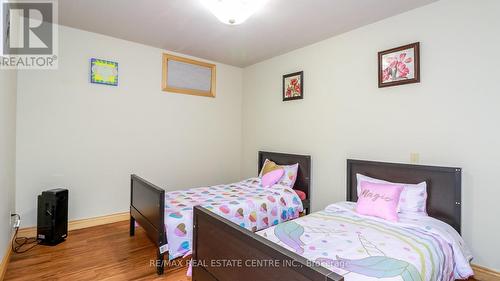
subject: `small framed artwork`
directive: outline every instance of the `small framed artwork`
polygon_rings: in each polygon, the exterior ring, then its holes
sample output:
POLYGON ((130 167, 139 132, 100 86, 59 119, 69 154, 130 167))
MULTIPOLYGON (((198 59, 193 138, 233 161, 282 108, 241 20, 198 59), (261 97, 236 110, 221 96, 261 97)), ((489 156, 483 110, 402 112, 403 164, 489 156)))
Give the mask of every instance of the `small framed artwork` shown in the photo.
POLYGON ((216 66, 217 65, 191 59, 168 54, 163 54, 162 65, 163 70, 162 79, 162 90, 166 92, 199 96, 210 97, 216 97, 216 66))
POLYGON ((98 84, 108 85, 113 86, 118 86, 118 64, 119 63, 100 59, 92 58, 91 61, 91 83, 98 84))
POLYGON ((420 43, 418 42, 396 48, 384 51, 378 53, 378 74, 379 88, 420 82, 420 43))
POLYGON ((304 82, 303 71, 298 72, 289 74, 283 76, 283 101, 295 100, 299 99, 303 99, 304 94, 303 90, 304 82))

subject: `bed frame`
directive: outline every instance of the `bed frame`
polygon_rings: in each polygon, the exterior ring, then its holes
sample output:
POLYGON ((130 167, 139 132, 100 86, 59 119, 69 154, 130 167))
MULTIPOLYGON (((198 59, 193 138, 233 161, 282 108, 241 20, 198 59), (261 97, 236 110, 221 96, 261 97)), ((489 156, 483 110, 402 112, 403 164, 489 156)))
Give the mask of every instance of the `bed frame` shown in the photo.
MULTIPOLYGON (((196 206, 194 212, 193 263, 193 281, 230 281, 235 280, 244 281, 257 280, 262 281, 285 280, 338 281, 344 280, 343 277, 325 268, 309 263, 302 257, 258 235, 240 227, 208 210, 196 206), (255 261, 266 261, 274 260, 279 262, 273 266, 255 267, 255 261), (222 267, 218 262, 232 259, 233 263, 222 267)), ((453 168, 389 163, 357 160, 347 160, 347 201, 357 201, 357 189, 356 174, 360 173, 368 176, 395 182, 414 183, 427 182, 428 201, 427 208, 428 214, 449 224, 460 232, 461 196, 461 168, 453 168)))
MULTIPOLYGON (((145 231, 150 240, 155 244, 157 251, 157 272, 160 276, 164 271, 164 256, 167 252, 164 249, 168 243, 164 224, 165 220, 165 190, 151 183, 136 175, 131 175, 130 228, 130 236, 135 236, 135 222, 137 222, 145 231)), ((305 192, 308 198, 302 202, 306 213, 310 210, 311 163, 311 156, 259 151, 258 155, 259 159, 258 167, 260 171, 266 159, 273 161, 278 164, 283 165, 299 164, 299 168, 296 182, 294 188, 305 192)))
POLYGON ((461 179, 462 169, 453 167, 442 167, 404 164, 386 163, 358 160, 347 160, 347 201, 356 202, 358 198, 357 193, 357 185, 356 174, 361 174, 375 178, 393 182, 417 184, 425 181, 427 184, 427 191, 428 195, 427 202, 427 209, 428 215, 445 222, 453 227, 459 233, 461 233, 461 179))
POLYGON ((136 220, 138 223, 145 231, 150 240, 155 243, 157 254, 157 272, 160 276, 164 271, 164 252, 160 250, 162 246, 166 245, 167 243, 166 231, 164 226, 165 200, 165 190, 162 189, 136 175, 131 175, 131 191, 130 214, 130 236, 135 236, 135 224, 136 220))

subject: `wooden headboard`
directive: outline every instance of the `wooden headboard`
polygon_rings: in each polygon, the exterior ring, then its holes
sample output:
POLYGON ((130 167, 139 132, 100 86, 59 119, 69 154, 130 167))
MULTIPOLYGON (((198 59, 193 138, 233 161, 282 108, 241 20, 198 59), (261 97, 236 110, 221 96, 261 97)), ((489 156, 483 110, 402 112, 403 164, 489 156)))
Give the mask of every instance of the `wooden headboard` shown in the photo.
POLYGON ((416 184, 425 181, 427 184, 427 191, 428 195, 427 204, 427 211, 430 216, 445 222, 453 227, 460 233, 461 229, 461 168, 427 166, 378 162, 347 159, 347 201, 357 202, 357 183, 356 174, 362 174, 371 177, 393 182, 416 184))
POLYGON ((258 164, 258 172, 259 174, 266 159, 268 159, 274 162, 279 165, 292 165, 298 163, 299 165, 297 178, 295 184, 293 188, 302 191, 306 193, 308 199, 312 198, 311 197, 311 192, 310 188, 311 182, 311 157, 307 155, 299 155, 270 152, 259 151, 258 156, 259 157, 258 164))

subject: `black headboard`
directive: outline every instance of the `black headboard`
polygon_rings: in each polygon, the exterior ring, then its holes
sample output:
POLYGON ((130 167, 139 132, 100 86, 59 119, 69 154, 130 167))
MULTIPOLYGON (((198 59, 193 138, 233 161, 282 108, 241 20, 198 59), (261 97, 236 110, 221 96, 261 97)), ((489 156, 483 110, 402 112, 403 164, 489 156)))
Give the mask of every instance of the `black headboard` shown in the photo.
POLYGON ((259 151, 258 170, 259 174, 266 159, 268 159, 274 162, 279 165, 291 165, 299 163, 297 179, 293 188, 302 191, 306 193, 308 199, 311 198, 310 186, 311 184, 311 157, 307 155, 299 155, 270 152, 259 151))
POLYGON ((358 173, 371 177, 393 182, 415 184, 426 181, 428 197, 427 202, 427 211, 430 216, 445 222, 453 227, 460 233, 461 229, 461 168, 443 167, 388 163, 347 159, 347 201, 357 202, 357 185, 356 174, 358 173))

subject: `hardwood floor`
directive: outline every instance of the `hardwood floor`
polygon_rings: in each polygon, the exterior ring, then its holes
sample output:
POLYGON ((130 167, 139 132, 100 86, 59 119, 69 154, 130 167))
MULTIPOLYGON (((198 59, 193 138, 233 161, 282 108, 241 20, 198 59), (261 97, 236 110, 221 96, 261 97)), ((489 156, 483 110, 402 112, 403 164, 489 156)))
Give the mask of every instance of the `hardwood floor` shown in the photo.
POLYGON ((182 267, 169 268, 163 276, 159 277, 156 273, 155 268, 150 265, 150 261, 155 259, 155 248, 141 228, 137 228, 135 237, 129 237, 128 221, 116 223, 79 230, 71 231, 66 241, 54 247, 38 246, 25 254, 13 254, 6 273, 5 280, 114 280, 152 280, 175 281, 187 281, 192 279, 185 277, 186 269, 182 267))
POLYGON ((185 276, 187 270, 183 267, 169 268, 163 276, 159 277, 156 273, 155 268, 150 265, 150 261, 155 259, 155 249, 153 245, 148 239, 142 228, 136 228, 136 237, 129 237, 128 221, 71 231, 66 241, 54 247, 38 246, 25 254, 13 254, 6 273, 5 280, 70 280, 74 281, 93 280, 146 280, 179 281, 188 281, 192 279, 185 276))

